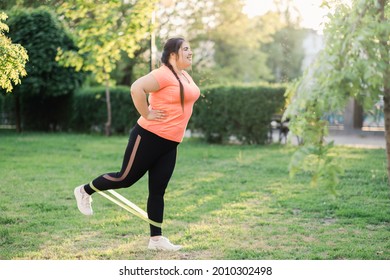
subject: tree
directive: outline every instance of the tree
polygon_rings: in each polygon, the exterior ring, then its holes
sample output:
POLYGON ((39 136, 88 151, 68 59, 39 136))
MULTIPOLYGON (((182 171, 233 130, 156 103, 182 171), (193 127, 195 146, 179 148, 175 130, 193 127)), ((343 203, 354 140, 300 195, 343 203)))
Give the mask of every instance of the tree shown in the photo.
POLYGON ((266 65, 266 55, 261 51, 260 46, 262 41, 261 34, 257 28, 256 21, 250 19, 242 11, 242 2, 235 0, 225 1, 221 5, 217 6, 214 22, 215 26, 209 33, 210 38, 214 43, 214 59, 216 66, 214 67, 215 79, 221 82, 237 81, 244 82, 256 82, 260 80, 264 80, 271 77, 269 71, 266 65))
POLYGON ((302 74, 302 62, 304 58, 303 40, 306 34, 308 34, 307 30, 295 28, 291 26, 287 26, 277 31, 273 36, 273 41, 263 46, 263 51, 268 54, 267 63, 268 67, 271 69, 273 76, 273 81, 281 83, 289 82, 300 77, 302 74))
POLYGON ((30 114, 24 118, 24 124, 33 128, 48 129, 47 125, 51 124, 55 126, 58 119, 61 104, 64 100, 54 99, 71 95, 76 88, 79 87, 82 81, 82 76, 72 68, 67 68, 59 65, 55 60, 58 46, 64 49, 74 49, 75 47, 71 38, 57 19, 57 16, 49 9, 43 7, 36 9, 14 9, 10 10, 9 26, 10 30, 9 34, 13 41, 22 45, 27 49, 29 56, 29 61, 26 65, 26 69, 28 76, 24 79, 22 84, 15 86, 13 96, 15 100, 16 122, 17 130, 21 131, 21 115, 30 114))
MULTIPOLYGON (((226 82, 254 82, 265 79, 270 80, 272 76, 266 64, 267 55, 261 50, 260 46, 265 43, 270 42, 272 38, 270 35, 276 32, 275 23, 280 23, 280 18, 273 15, 253 18, 249 18, 242 10, 243 5, 241 0, 161 0, 156 7, 156 19, 155 30, 157 47, 161 47, 167 38, 180 35, 189 40, 194 53, 192 69, 192 76, 197 83, 201 85, 226 82)), ((122 83, 121 77, 125 77, 126 84, 132 81, 131 77, 135 74, 142 74, 150 68, 146 65, 150 57, 149 51, 150 47, 149 43, 146 39, 141 45, 140 49, 135 53, 135 57, 125 62, 124 60, 120 62, 121 71, 115 70, 115 77, 122 83)), ((155 57, 155 62, 159 58, 155 57)))
POLYGON ((274 4, 276 8, 276 12, 269 12, 264 16, 267 17, 274 16, 272 22, 265 22, 274 26, 275 30, 272 35, 272 40, 262 46, 263 51, 268 54, 267 63, 272 72, 274 82, 289 82, 300 77, 303 74, 301 69, 304 56, 303 40, 308 33, 308 30, 300 28, 300 13, 292 0, 274 0, 274 4))
POLYGON ((141 0, 137 1, 105 0, 98 1, 86 0, 71 0, 63 3, 58 9, 58 13, 62 15, 75 35, 76 44, 79 50, 76 52, 65 52, 59 50, 59 58, 66 65, 71 65, 80 70, 88 71, 93 73, 97 82, 105 85, 106 89, 107 119, 105 127, 106 136, 111 134, 111 109, 110 98, 111 74, 114 69, 118 60, 120 60, 122 51, 126 52, 129 57, 133 57, 135 52, 139 49, 139 42, 148 37, 150 29, 150 18, 156 1, 151 1, 141 0))
POLYGON ((8 0, 6 1, 1 1, 0 4, 0 10, 9 10, 15 7, 22 8, 37 8, 41 6, 45 6, 50 7, 55 6, 67 0, 8 0))
POLYGON ((352 97, 358 100, 365 108, 370 108, 383 95, 384 99, 385 131, 389 180, 390 180, 390 97, 389 46, 390 24, 389 20, 390 6, 387 0, 353 0, 351 5, 343 4, 336 1, 324 1, 324 5, 334 9, 334 13, 329 14, 329 22, 324 30, 325 47, 315 62, 302 78, 289 88, 290 103, 284 116, 290 118, 290 127, 293 133, 303 138, 304 144, 293 156, 290 166, 290 170, 292 175, 301 170, 313 172, 312 182, 333 188, 337 182, 338 176, 342 170, 335 160, 333 153, 333 143, 326 143, 323 137, 327 135, 327 121, 322 117, 327 113, 345 108, 346 102, 352 97))
POLYGON ((9 27, 1 21, 5 21, 8 17, 4 12, 0 12, 0 75, 0 87, 4 89, 8 92, 11 92, 13 88, 12 83, 17 84, 21 83, 20 78, 27 75, 25 68, 28 58, 27 51, 19 44, 13 44, 11 39, 7 38, 4 33, 9 31, 9 27))
POLYGON ((259 29, 256 21, 249 18, 243 11, 243 0, 175 0, 175 5, 164 9, 160 7, 156 20, 158 24, 156 32, 158 42, 165 41, 167 37, 181 35, 190 41, 194 53, 192 69, 192 76, 197 83, 201 85, 217 83, 238 82, 254 82, 270 78, 270 72, 266 65, 266 55, 260 49, 260 45, 263 41, 263 36, 268 36, 259 29))

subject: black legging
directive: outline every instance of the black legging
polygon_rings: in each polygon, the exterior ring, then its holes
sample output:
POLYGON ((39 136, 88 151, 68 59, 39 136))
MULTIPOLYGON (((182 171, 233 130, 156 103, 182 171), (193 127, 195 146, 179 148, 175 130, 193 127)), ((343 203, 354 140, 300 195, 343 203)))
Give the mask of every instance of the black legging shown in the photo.
MULTIPOLYGON (((103 174, 92 181, 94 187, 100 190, 116 189, 129 187, 139 180, 148 170, 148 182, 149 194, 147 204, 147 211, 149 219, 159 223, 163 222, 164 200, 164 194, 169 181, 171 177, 176 163, 177 147, 179 143, 162 138, 144 129, 137 124, 132 130, 124 156, 122 167, 120 172, 103 174)), ((161 228, 156 226, 150 225, 150 232, 151 236, 156 236, 162 234, 161 228)), ((95 192, 88 183, 84 189, 90 195, 95 192)))

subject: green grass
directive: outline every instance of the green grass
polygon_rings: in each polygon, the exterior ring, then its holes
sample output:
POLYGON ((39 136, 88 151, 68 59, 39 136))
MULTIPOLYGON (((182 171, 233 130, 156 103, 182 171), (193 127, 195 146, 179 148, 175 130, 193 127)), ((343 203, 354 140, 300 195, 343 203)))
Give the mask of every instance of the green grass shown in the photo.
MULTIPOLYGON (((276 145, 268 146, 223 146, 209 145, 193 140, 187 140, 180 145, 176 169, 166 194, 166 207, 163 233, 174 242, 186 246, 182 252, 155 252, 146 250, 149 231, 148 224, 102 197, 95 194, 93 205, 95 213, 92 217, 86 217, 78 212, 73 195, 74 186, 88 182, 100 174, 119 170, 122 160, 122 155, 127 142, 127 136, 106 137, 89 135, 28 133, 19 135, 0 131, 0 259, 138 259, 142 260, 159 259, 223 259, 227 260, 236 259, 305 259, 390 259, 390 204, 386 173, 386 162, 384 149, 370 150, 338 147, 339 159, 346 170, 337 189, 338 197, 334 197, 324 189, 309 187, 310 176, 302 174, 292 181, 288 175, 287 167, 294 148, 276 145)), ((147 196, 147 177, 130 188, 117 191, 144 209, 147 196)))

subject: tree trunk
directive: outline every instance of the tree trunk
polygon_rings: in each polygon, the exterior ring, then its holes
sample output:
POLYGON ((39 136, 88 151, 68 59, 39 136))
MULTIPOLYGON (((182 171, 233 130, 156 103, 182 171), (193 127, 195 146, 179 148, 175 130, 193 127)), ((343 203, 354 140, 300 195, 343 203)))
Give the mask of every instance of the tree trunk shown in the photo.
POLYGON ((112 121, 111 106, 110 97, 109 84, 109 80, 107 77, 106 81, 106 85, 105 92, 106 96, 107 114, 107 121, 105 125, 105 134, 106 136, 110 136, 111 134, 111 125, 112 121))
POLYGON ((20 133, 22 132, 21 125, 21 118, 20 103, 20 99, 18 94, 15 94, 14 98, 15 102, 15 118, 16 132, 20 133))
POLYGON ((344 116, 344 131, 353 131, 351 132, 358 130, 359 132, 362 128, 363 124, 363 107, 358 103, 356 99, 352 98, 350 98, 345 109, 344 116))
MULTIPOLYGON (((388 182, 390 187, 390 81, 389 76, 390 78, 390 72, 389 63, 386 63, 386 66, 383 77, 384 99, 384 112, 385 130, 386 148, 387 162, 387 166, 388 182)), ((381 55, 382 59, 389 59, 387 40, 389 34, 385 31, 385 37, 381 35, 381 44, 382 46, 381 51, 381 55)), ((379 8, 380 20, 382 23, 386 23, 388 19, 386 18, 385 13, 385 7, 387 0, 379 0, 379 8)))
POLYGON ((384 112, 385 130, 386 147, 387 161, 387 171, 389 184, 390 186, 390 95, 389 88, 387 88, 387 94, 385 88, 384 105, 384 112))

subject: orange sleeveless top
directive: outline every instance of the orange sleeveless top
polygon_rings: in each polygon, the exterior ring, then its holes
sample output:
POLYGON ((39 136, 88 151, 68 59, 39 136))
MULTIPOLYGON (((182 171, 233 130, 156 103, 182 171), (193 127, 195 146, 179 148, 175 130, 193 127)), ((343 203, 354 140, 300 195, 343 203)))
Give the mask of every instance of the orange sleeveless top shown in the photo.
POLYGON ((163 138, 177 142, 182 142, 187 125, 192 114, 194 104, 200 95, 200 91, 198 87, 187 72, 183 71, 184 78, 180 78, 184 89, 184 111, 182 108, 180 96, 180 87, 179 82, 170 69, 163 64, 160 68, 156 69, 151 72, 157 81, 160 87, 158 91, 150 93, 148 99, 150 109, 157 110, 164 110, 167 116, 163 121, 147 120, 141 116, 138 120, 138 124, 143 128, 163 138))

